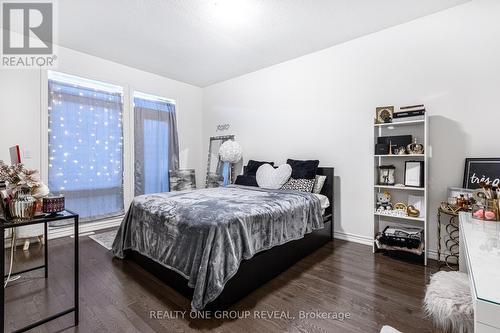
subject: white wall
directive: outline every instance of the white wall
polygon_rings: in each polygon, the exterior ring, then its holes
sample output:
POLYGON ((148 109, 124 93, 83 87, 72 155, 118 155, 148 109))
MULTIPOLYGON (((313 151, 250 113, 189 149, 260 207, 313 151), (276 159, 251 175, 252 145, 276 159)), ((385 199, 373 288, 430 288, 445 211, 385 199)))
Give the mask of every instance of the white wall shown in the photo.
MULTIPOLYGON (((181 156, 181 168, 197 168, 197 182, 202 185, 208 136, 216 135, 215 128, 218 123, 231 123, 231 132, 243 146, 246 158, 267 159, 282 163, 289 157, 320 159, 323 166, 335 166, 341 193, 337 207, 341 215, 336 222, 336 230, 359 240, 372 239, 373 132, 372 120, 375 106, 425 103, 430 117, 433 154, 430 165, 430 190, 431 207, 437 207, 441 200, 446 200, 446 186, 461 184, 464 159, 468 156, 481 157, 498 156, 498 139, 500 116, 496 108, 500 77, 500 2, 493 0, 475 0, 466 4, 253 73, 202 89, 109 61, 59 47, 59 71, 112 83, 177 100, 181 156)), ((7 148, 17 143, 32 153, 32 159, 24 159, 30 167, 41 168, 41 117, 44 98, 44 72, 28 70, 2 70, 0 76, 0 159, 9 159, 7 148)), ((430 248, 435 249, 435 215, 431 210, 430 233, 431 239, 430 248)), ((130 111, 126 102, 125 113, 130 111)))
POLYGON ((376 106, 425 103, 430 119, 430 138, 434 154, 430 162, 430 250, 436 249, 435 210, 441 201, 446 199, 446 186, 460 186, 462 182, 464 157, 480 157, 499 156, 500 114, 498 108, 500 83, 500 1, 488 0, 475 0, 466 4, 290 61, 205 88, 203 98, 204 138, 217 134, 215 128, 218 123, 229 123, 231 128, 228 134, 234 134, 244 149, 245 159, 273 160, 282 164, 290 157, 300 159, 318 158, 323 166, 334 166, 340 179, 341 196, 339 205, 341 218, 336 221, 336 230, 358 240, 371 240, 373 224, 373 114, 376 106))
MULTIPOLYGON (((202 89, 197 87, 82 53, 65 48, 59 47, 57 52, 58 60, 58 66, 55 70, 83 77, 116 84, 125 88, 124 109, 124 119, 131 114, 129 91, 137 90, 143 92, 170 98, 176 100, 180 149, 180 168, 195 168, 199 185, 204 181, 202 164, 206 159, 202 158, 201 145, 202 140, 201 131, 202 89)), ((43 140, 47 134, 41 132, 43 115, 46 108, 46 97, 47 93, 46 72, 37 70, 10 70, 0 69, 0 159, 10 161, 8 148, 16 144, 20 144, 23 151, 32 154, 31 158, 24 157, 24 161, 29 167, 39 169, 43 168, 42 158, 43 150, 43 140)), ((125 127, 125 140, 130 129, 125 127)), ((130 162, 124 168, 131 168, 130 162)))

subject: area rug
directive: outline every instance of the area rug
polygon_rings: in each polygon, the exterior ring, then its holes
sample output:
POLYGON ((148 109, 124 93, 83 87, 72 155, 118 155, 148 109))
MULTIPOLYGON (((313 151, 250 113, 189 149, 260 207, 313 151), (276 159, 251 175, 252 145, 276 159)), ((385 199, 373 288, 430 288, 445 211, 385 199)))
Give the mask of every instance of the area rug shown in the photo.
POLYGON ((90 238, 108 250, 112 250, 112 245, 117 233, 117 230, 111 230, 113 231, 109 231, 89 236, 89 238, 90 238))

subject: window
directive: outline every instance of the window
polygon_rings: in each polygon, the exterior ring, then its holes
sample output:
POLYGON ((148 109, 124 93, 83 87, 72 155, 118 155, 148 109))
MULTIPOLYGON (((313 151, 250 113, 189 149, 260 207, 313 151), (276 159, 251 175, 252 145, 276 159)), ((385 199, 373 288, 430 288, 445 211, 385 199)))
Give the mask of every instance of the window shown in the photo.
POLYGON ((136 92, 134 95, 134 129, 135 137, 134 141, 135 161, 135 195, 164 192, 169 191, 169 170, 174 170, 178 168, 178 142, 176 124, 176 110, 174 101, 165 99, 159 97, 136 92))
POLYGON ((49 116, 48 178, 50 190, 54 193, 61 193, 65 195, 66 207, 79 213, 82 221, 102 218, 119 215, 124 212, 123 175, 122 91, 120 87, 54 72, 49 72, 48 92, 49 116))

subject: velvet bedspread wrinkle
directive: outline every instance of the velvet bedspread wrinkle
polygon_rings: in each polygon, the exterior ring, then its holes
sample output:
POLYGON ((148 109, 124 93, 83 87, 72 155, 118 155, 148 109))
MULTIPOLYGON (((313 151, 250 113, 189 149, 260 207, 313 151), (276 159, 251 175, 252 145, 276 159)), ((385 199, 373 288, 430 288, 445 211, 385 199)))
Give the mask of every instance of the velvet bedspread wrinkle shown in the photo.
POLYGON ((249 259, 259 252, 302 237, 306 234, 324 227, 319 198, 310 193, 279 190, 270 190, 253 187, 231 185, 224 187, 137 196, 132 203, 120 227, 113 245, 113 254, 119 258, 124 258, 127 250, 133 250, 180 274, 188 280, 188 285, 195 289, 191 305, 193 310, 200 310, 220 295, 226 283, 237 271, 242 260, 249 259))

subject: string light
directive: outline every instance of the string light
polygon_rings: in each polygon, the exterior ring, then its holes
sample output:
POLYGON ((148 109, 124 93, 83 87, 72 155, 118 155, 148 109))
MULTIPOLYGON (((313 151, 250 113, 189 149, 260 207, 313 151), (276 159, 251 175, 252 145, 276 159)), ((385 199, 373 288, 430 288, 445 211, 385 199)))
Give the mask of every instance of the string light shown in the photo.
POLYGON ((49 186, 56 190, 61 191, 80 189, 86 189, 121 186, 123 169, 122 163, 123 157, 123 137, 121 120, 122 112, 122 99, 121 94, 104 92, 93 88, 83 88, 77 85, 68 85, 51 81, 49 105, 49 145, 59 149, 49 149, 49 186), (80 184, 76 189, 74 184, 80 184))

